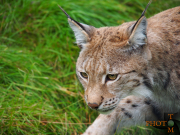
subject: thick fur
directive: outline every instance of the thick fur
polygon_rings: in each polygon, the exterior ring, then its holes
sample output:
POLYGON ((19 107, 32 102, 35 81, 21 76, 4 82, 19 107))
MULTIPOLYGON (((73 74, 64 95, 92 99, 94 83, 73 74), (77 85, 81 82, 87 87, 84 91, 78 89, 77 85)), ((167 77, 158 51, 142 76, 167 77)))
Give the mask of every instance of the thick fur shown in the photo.
MULTIPOLYGON (((151 119, 161 119, 164 113, 175 113, 180 111, 180 7, 175 7, 177 8, 170 9, 160 13, 146 20, 143 16, 139 21, 132 31, 135 22, 128 22, 116 27, 111 27, 93 28, 90 35, 89 33, 77 26, 81 31, 77 32, 85 32, 85 39, 86 43, 80 44, 81 49, 76 66, 77 75, 85 90, 85 102, 97 105, 96 109, 101 113, 100 115, 84 134, 113 134, 118 128, 117 132, 121 130, 123 127, 137 125, 143 125, 145 121, 145 115, 151 119), (106 78, 107 74, 118 74, 117 80, 107 81, 106 78), (80 72, 85 72, 88 74, 88 78, 83 78, 80 72), (153 103, 149 105, 145 101, 147 98, 153 103), (131 103, 123 102, 128 99, 131 100, 131 103), (137 107, 132 107, 133 103, 137 105, 137 107), (159 111, 153 111, 155 110, 161 110, 159 111)), ((76 33, 75 33, 77 35, 81 35, 76 33)), ((71 23, 74 23, 70 20, 71 23)))
POLYGON ((117 133, 120 131, 125 127, 129 127, 137 125, 142 125, 143 127, 146 123, 145 120, 152 120, 150 121, 158 120, 158 118, 153 114, 153 110, 155 110, 156 109, 154 105, 153 106, 149 100, 145 98, 141 98, 133 96, 129 96, 123 99, 122 99, 118 105, 112 113, 108 115, 100 114, 93 123, 86 131, 83 135, 114 135, 112 134, 117 133))

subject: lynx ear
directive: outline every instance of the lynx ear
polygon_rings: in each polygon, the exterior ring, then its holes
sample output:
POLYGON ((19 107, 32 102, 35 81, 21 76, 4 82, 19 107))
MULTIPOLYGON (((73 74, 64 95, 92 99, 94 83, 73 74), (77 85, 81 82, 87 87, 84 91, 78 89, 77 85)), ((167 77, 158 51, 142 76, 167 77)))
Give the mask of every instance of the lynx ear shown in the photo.
POLYGON ((134 27, 132 32, 129 38, 128 44, 134 49, 139 48, 137 47, 142 46, 146 44, 147 40, 146 32, 147 26, 147 21, 145 16, 144 16, 140 18, 134 27))
POLYGON ((76 42, 79 47, 82 48, 90 41, 92 35, 93 35, 95 28, 95 27, 80 23, 72 19, 63 9, 59 6, 61 10, 65 13, 68 18, 68 21, 71 28, 74 32, 76 38, 76 42))
POLYGON ((132 47, 132 49, 135 49, 146 44, 147 42, 146 29, 147 31, 147 21, 145 16, 144 15, 147 9, 151 2, 151 0, 150 1, 143 12, 141 16, 136 23, 129 28, 128 32, 130 36, 128 41, 128 45, 132 47))
POLYGON ((68 21, 70 26, 74 32, 76 38, 76 42, 78 45, 79 46, 83 47, 84 45, 90 41, 91 37, 92 36, 95 29, 93 26, 90 26, 85 24, 79 23, 74 20, 70 18, 68 18, 68 21))

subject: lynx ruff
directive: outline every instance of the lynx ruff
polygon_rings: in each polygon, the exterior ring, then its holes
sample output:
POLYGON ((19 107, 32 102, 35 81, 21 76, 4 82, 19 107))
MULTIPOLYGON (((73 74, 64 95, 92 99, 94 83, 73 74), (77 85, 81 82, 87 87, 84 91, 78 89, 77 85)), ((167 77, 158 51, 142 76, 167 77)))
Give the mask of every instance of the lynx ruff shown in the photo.
POLYGON ((85 100, 89 107, 96 110, 101 113, 83 135, 110 135, 116 132, 120 132, 123 127, 128 127, 136 125, 145 125, 145 120, 158 120, 163 119, 163 115, 165 112, 170 113, 175 113, 180 111, 180 7, 176 7, 162 12, 148 19, 144 15, 148 5, 138 20, 138 21, 123 23, 122 25, 115 27, 107 27, 95 28, 95 27, 80 23, 74 20, 59 6, 63 12, 67 15, 69 24, 75 35, 77 44, 81 50, 76 65, 76 72, 79 79, 85 90, 85 100))

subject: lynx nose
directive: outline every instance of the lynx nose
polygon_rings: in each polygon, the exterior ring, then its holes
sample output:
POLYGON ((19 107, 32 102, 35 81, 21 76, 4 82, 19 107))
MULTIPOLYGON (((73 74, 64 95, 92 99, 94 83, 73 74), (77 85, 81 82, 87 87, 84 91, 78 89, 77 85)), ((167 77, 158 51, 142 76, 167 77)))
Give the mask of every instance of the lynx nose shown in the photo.
POLYGON ((92 108, 93 109, 98 109, 99 105, 96 103, 88 103, 88 106, 92 108))

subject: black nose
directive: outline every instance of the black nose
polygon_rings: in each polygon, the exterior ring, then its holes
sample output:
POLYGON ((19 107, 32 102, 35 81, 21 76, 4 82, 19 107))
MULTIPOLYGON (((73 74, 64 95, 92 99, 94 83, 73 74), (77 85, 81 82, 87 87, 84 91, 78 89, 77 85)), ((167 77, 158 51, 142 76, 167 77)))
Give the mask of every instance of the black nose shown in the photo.
POLYGON ((93 109, 98 109, 99 105, 96 103, 88 103, 88 106, 92 108, 93 109))

